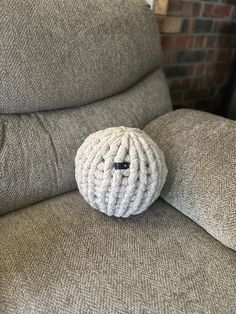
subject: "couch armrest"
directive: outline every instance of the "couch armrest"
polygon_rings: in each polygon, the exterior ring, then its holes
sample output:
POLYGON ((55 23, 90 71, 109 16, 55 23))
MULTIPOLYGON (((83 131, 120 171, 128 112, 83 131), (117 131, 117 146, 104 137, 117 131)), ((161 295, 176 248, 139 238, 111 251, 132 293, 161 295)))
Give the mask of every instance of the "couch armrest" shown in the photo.
POLYGON ((144 129, 157 143, 164 153, 169 173, 168 174, 167 181, 162 192, 162 197, 168 202, 201 226, 214 237, 230 248, 236 250, 236 122, 207 113, 191 110, 177 110, 177 111, 169 113, 151 122, 144 129))

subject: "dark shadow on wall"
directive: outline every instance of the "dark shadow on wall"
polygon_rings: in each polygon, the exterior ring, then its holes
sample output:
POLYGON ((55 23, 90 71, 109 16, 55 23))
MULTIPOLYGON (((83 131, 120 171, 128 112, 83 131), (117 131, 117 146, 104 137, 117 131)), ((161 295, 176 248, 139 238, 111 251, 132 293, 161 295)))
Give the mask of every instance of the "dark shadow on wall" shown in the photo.
POLYGON ((220 104, 217 114, 236 120, 236 61, 233 67, 233 69, 232 74, 228 83, 223 87, 221 91, 220 104))
MULTIPOLYGON (((229 118, 236 120, 236 38, 235 36, 235 40, 232 44, 232 55, 234 59, 231 62, 231 68, 229 69, 229 73, 231 73, 227 82, 221 89, 219 93, 218 102, 217 107, 216 105, 215 113, 223 116, 229 118)), ((227 25, 224 25, 220 31, 223 35, 225 33, 235 35, 236 33, 236 22, 232 22, 227 25)), ((229 2, 227 3, 236 4, 236 1, 235 2, 231 1, 227 1, 229 2)))

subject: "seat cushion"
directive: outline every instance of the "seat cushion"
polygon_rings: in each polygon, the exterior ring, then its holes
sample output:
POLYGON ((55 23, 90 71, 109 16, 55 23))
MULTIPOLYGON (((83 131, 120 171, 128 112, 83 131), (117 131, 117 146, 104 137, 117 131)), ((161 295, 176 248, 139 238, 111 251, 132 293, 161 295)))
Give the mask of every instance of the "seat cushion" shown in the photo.
POLYGON ((231 120, 207 113, 194 110, 182 109, 163 116, 151 122, 144 129, 155 141, 164 153, 168 170, 169 170, 167 180, 161 195, 169 203, 192 219, 206 230, 213 236, 227 246, 236 250, 236 122, 231 120))
POLYGON ((93 314, 116 313, 152 314, 161 313, 234 313, 236 306, 235 290, 236 278, 236 253, 221 244, 188 218, 160 199, 146 213, 127 219, 110 218, 89 207, 80 194, 76 191, 58 197, 12 213, 0 218, 0 306, 2 314, 55 313, 89 313, 93 314))

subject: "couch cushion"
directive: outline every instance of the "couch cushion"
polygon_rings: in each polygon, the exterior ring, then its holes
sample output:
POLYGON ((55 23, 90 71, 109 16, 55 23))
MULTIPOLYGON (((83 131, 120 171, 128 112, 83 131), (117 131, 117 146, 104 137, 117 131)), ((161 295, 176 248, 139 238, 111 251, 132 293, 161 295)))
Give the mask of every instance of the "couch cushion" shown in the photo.
POLYGON ((123 125, 133 127, 142 128, 155 117, 162 114, 171 109, 169 94, 163 72, 160 68, 134 86, 122 93, 99 102, 76 109, 17 115, 0 115, 0 205, 0 214, 23 207, 38 201, 76 189, 76 184, 74 176, 74 158, 78 148, 89 134, 104 128, 123 125))
POLYGON ((222 245, 196 224, 160 199, 144 214, 127 219, 110 218, 89 207, 78 192, 73 192, 12 213, 0 218, 0 306, 2 314, 55 313, 89 313, 93 314, 116 313, 151 314, 174 313, 234 313, 236 306, 235 290, 236 278, 236 253, 222 245))
POLYGON ((66 0, 49 0, 45 1, 25 0, 0 0, 0 41, 1 45, 0 54, 0 113, 22 113, 61 108, 75 107, 95 101, 115 94, 124 90, 132 85, 148 73, 161 65, 161 53, 158 28, 152 13, 148 7, 145 0, 82 0, 78 1, 66 0))
POLYGON ((169 203, 191 218, 205 229, 213 236, 227 246, 236 250, 236 122, 217 116, 199 111, 189 110, 180 110, 167 114, 155 120, 145 127, 145 131, 155 140, 164 153, 167 165, 169 171, 166 183, 162 192, 162 197, 169 203))

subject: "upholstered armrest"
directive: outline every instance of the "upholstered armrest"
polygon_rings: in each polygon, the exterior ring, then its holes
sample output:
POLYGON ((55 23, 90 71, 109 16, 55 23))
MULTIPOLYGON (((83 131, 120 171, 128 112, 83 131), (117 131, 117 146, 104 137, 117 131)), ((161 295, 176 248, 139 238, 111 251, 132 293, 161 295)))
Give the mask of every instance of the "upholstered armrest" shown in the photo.
POLYGON ((164 153, 169 173, 167 180, 162 193, 162 197, 168 202, 197 223, 213 236, 227 246, 236 250, 236 122, 210 114, 198 111, 190 110, 179 110, 167 114, 153 121, 149 124, 144 129, 157 143, 164 153))

